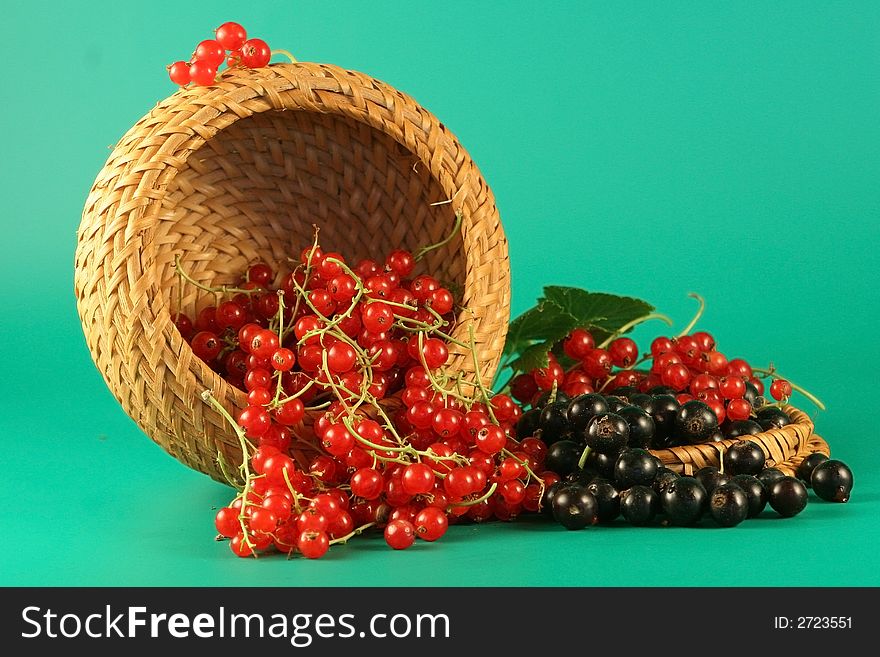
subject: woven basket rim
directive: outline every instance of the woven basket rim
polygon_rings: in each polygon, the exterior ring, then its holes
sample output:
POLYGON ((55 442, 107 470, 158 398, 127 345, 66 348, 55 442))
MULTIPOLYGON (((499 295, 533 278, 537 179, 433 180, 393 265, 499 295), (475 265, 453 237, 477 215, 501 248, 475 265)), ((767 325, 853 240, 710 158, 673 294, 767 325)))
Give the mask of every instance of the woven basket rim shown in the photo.
POLYGON ((747 440, 756 443, 764 452, 768 467, 789 463, 793 459, 815 450, 810 450, 809 446, 815 434, 813 421, 805 412, 789 404, 784 404, 780 407, 791 417, 792 422, 782 428, 765 431, 752 435, 745 435, 716 442, 681 446, 664 449, 650 450, 667 467, 677 470, 695 470, 706 465, 719 466, 724 452, 737 442, 747 440))

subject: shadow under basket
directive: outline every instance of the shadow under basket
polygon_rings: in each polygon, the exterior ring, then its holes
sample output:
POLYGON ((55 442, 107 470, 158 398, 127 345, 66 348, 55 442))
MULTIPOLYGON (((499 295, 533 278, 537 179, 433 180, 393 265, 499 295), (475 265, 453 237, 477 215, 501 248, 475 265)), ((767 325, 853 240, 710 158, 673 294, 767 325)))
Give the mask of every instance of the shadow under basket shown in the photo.
POLYGON ((792 423, 781 428, 718 442, 683 446, 660 450, 652 450, 652 453, 660 459, 664 466, 682 474, 690 475, 700 468, 707 466, 719 466, 721 462, 721 454, 738 440, 748 440, 757 444, 764 453, 767 467, 775 467, 792 476, 803 459, 816 451, 830 456, 829 446, 821 437, 814 433, 814 424, 806 413, 790 405, 785 405, 781 408, 791 417, 792 423))
POLYGON ((440 248, 428 253, 418 268, 450 284, 461 307, 451 337, 468 344, 472 328, 477 355, 452 345, 449 364, 471 380, 477 372, 488 383, 498 366, 509 320, 510 278, 506 241, 491 191, 466 151, 438 119, 407 95, 371 77, 326 64, 276 64, 258 70, 230 69, 215 86, 178 90, 139 121, 121 138, 95 181, 84 208, 75 261, 75 289, 80 317, 91 355, 112 393, 139 427, 173 457, 219 481, 225 481, 217 455, 230 464, 241 463, 240 444, 222 415, 199 398, 206 389, 229 410, 245 407, 245 393, 227 383, 191 352, 170 317, 179 310, 192 316, 206 302, 205 293, 182 283, 174 268, 177 257, 186 273, 205 287, 233 284, 249 264, 262 260, 277 267, 312 243, 314 226, 319 227, 321 248, 342 253, 350 261, 382 257, 393 248, 417 249, 446 239, 461 215, 460 230, 440 248))

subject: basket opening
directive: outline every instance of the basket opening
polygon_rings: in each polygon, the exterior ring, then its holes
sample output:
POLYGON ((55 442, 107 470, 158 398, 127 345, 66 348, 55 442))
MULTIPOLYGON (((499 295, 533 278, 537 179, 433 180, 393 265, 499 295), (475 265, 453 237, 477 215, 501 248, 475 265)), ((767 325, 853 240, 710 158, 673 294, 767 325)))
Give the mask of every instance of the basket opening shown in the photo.
MULTIPOLYGON (((192 316, 203 306, 214 302, 213 296, 185 283, 182 290, 173 264, 177 255, 189 276, 207 286, 234 284, 249 264, 261 260, 276 266, 298 256, 301 249, 311 244, 314 224, 320 228, 320 244, 325 251, 340 251, 352 264, 364 257, 381 259, 393 248, 417 249, 443 239, 456 223, 451 204, 431 205, 446 200, 443 190, 420 160, 391 136, 348 117, 304 111, 267 111, 234 122, 192 153, 166 189, 156 221, 152 245, 155 270, 170 313, 180 310, 192 316)), ((452 286, 464 287, 466 263, 460 234, 447 244, 427 255, 417 269, 439 277, 452 286)))

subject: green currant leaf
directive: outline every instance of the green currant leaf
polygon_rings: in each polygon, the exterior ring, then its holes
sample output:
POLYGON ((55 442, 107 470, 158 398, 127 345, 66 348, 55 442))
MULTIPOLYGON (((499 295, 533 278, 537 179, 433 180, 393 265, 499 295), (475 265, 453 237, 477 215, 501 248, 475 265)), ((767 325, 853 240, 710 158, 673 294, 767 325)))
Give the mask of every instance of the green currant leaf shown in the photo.
POLYGON ((553 342, 539 342, 525 348, 520 354, 518 358, 511 362, 509 366, 515 371, 527 372, 536 368, 545 367, 549 364, 548 354, 553 346, 553 342))
MULTIPOLYGON (((561 339, 574 328, 578 326, 576 318, 565 311, 557 304, 540 298, 537 305, 519 316, 511 322, 504 349, 504 354, 512 354, 521 353, 536 341, 549 342, 547 349, 551 347, 553 343, 561 339)), ((546 352, 543 362, 546 366, 546 352)))
POLYGON ((605 293, 589 292, 579 288, 555 286, 544 287, 545 300, 549 301, 577 320, 577 326, 593 329, 594 336, 598 342, 628 323, 653 312, 655 308, 646 302, 635 298, 619 296, 605 293), (599 333, 596 329, 601 330, 604 334, 599 333))

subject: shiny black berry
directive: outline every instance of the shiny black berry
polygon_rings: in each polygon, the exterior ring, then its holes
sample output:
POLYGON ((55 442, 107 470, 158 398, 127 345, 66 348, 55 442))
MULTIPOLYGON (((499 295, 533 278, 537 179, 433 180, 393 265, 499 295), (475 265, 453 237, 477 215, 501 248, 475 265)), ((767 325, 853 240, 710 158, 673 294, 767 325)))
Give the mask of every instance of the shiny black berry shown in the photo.
POLYGON ((567 418, 572 431, 579 432, 585 431, 591 420, 596 416, 608 413, 608 406, 603 396, 595 393, 590 393, 577 396, 569 402, 567 409, 567 418))
POLYGON ((606 454, 594 451, 591 451, 588 455, 585 466, 599 473, 600 476, 609 480, 613 480, 614 476, 614 469, 619 451, 606 454))
POLYGON ((548 446, 565 437, 570 432, 570 428, 566 413, 567 403, 562 401, 557 401, 545 405, 541 411, 538 426, 541 438, 548 446))
POLYGON ((572 473, 578 469, 578 462, 581 456, 583 449, 579 444, 571 440, 559 440, 548 447, 545 459, 545 469, 557 473, 563 478, 572 473))
POLYGON ((654 436, 655 425, 653 420, 647 412, 638 406, 629 405, 620 409, 618 413, 627 423, 629 430, 628 447, 637 447, 646 449, 650 447, 654 436))
POLYGON ((620 513, 628 523, 637 526, 645 525, 651 522, 655 516, 659 506, 659 499, 655 491, 651 487, 636 485, 620 493, 620 513))
POLYGON ((702 484, 707 493, 711 494, 718 486, 728 484, 731 480, 731 475, 720 472, 719 468, 712 466, 706 466, 695 471, 693 476, 702 484))
POLYGON ((558 491, 571 482, 558 481, 551 484, 545 488, 540 501, 540 509, 543 514, 548 516, 552 516, 552 501, 558 491))
POLYGON ((754 435, 763 432, 763 428, 754 420, 748 419, 746 420, 736 420, 725 424, 723 431, 725 438, 731 439, 749 435, 754 435))
POLYGON ((679 474, 666 467, 660 467, 656 475, 652 486, 655 492, 659 495, 661 495, 668 485, 679 478, 679 474))
POLYGON ((626 422, 621 416, 612 413, 608 413, 593 418, 587 428, 585 435, 585 443, 592 450, 602 453, 617 452, 626 446, 629 436, 629 428, 626 422))
POLYGON ((655 426, 654 440, 652 447, 661 448, 669 446, 669 439, 674 433, 675 418, 680 408, 680 404, 673 395, 665 394, 653 395, 648 403, 640 404, 653 419, 655 426))
POLYGON ((587 490, 594 496, 598 504, 598 518, 601 523, 609 522, 620 516, 620 498, 618 490, 612 483, 605 479, 597 478, 587 486, 587 490))
POLYGON ((579 484, 583 486, 587 486, 595 479, 601 476, 599 472, 590 467, 584 467, 586 468, 576 470, 572 472, 565 477, 565 481, 579 484))
POLYGON ((648 393, 652 395, 669 395, 673 396, 679 393, 677 390, 669 386, 661 385, 656 386, 648 390, 648 393))
POLYGON ((650 403, 652 397, 648 394, 644 393, 636 393, 626 397, 631 405, 636 406, 644 409, 646 403, 650 403))
MULTIPOLYGON (((538 396, 536 400, 533 402, 532 407, 539 410, 544 408, 550 401, 552 390, 546 390, 538 396)), ((558 389, 555 395, 554 402, 569 402, 570 398, 568 395, 558 389)))
POLYGON ((753 408, 757 407, 757 401, 760 394, 757 387, 749 381, 745 381, 745 388, 746 390, 742 397, 751 404, 753 408))
POLYGON ((777 468, 771 467, 765 467, 761 472, 756 475, 757 477, 765 487, 765 489, 769 489, 772 483, 786 476, 786 474, 777 468))
POLYGON ((660 496, 662 509, 671 524, 681 526, 693 525, 699 521, 706 507, 708 495, 700 482, 693 477, 683 476, 667 484, 660 496))
POLYGON ((828 456, 819 452, 814 452, 806 457, 799 465, 796 471, 796 477, 804 482, 807 487, 811 487, 811 478, 813 470, 822 462, 829 460, 828 456))
POLYGON ((742 474, 734 476, 731 483, 740 487, 747 494, 749 508, 748 515, 749 519, 755 517, 763 511, 767 502, 767 495, 765 487, 756 476, 742 474))
POLYGON ((709 510, 714 520, 722 527, 732 527, 737 525, 747 518, 749 510, 749 500, 747 494, 738 486, 734 484, 724 484, 717 487, 710 493, 709 510))
POLYGON ((579 530, 598 522, 598 505, 596 499, 585 487, 575 484, 569 484, 556 491, 552 499, 552 512, 554 519, 567 529, 572 530, 579 530))
POLYGON ((521 441, 526 438, 534 436, 538 426, 541 411, 538 409, 530 409, 525 411, 516 423, 515 430, 517 439, 521 441))
POLYGON ((848 501, 853 487, 853 474, 849 467, 840 460, 827 460, 816 466, 811 475, 811 481, 814 492, 823 500, 844 503, 848 501))
POLYGON ((614 475, 615 484, 619 490, 624 490, 634 485, 651 486, 659 468, 657 459, 648 450, 637 448, 632 448, 621 451, 615 464, 614 475))
POLYGON ((622 387, 615 388, 612 392, 612 394, 625 400, 632 404, 632 396, 640 394, 634 386, 620 386, 622 387))
POLYGON ((760 409, 756 414, 757 421, 764 431, 774 429, 779 429, 791 423, 791 419, 789 415, 777 407, 770 406, 760 409))
POLYGON ((723 466, 725 471, 731 475, 746 474, 758 475, 764 467, 766 458, 763 451, 755 442, 748 440, 740 440, 733 444, 724 452, 723 459, 723 466))
POLYGON ((609 395, 605 397, 609 412, 612 413, 617 413, 621 409, 629 405, 628 401, 620 397, 613 395, 609 395))
POLYGON ((703 442, 713 434, 718 428, 718 418, 708 405, 699 400, 689 400, 683 404, 676 414, 675 423, 675 436, 687 444, 694 444, 703 442))
POLYGON ((771 507, 783 517, 792 517, 800 513, 806 506, 808 498, 807 488, 802 481, 790 476, 784 476, 771 484, 768 490, 768 500, 771 507))

